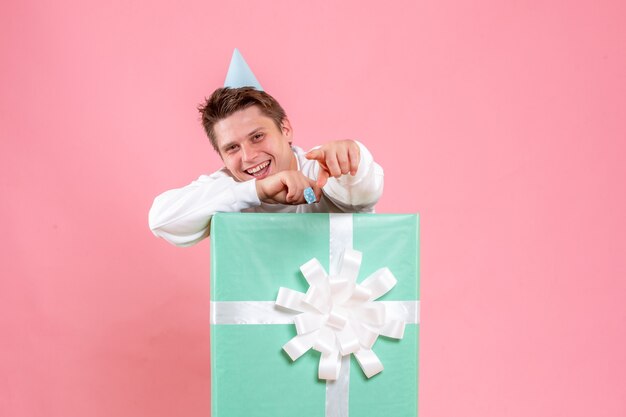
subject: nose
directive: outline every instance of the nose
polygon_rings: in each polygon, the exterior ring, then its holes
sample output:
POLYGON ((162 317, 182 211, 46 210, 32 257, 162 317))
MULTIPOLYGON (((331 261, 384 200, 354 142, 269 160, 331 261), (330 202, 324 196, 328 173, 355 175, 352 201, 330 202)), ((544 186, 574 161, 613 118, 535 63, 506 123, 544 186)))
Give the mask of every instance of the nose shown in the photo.
POLYGON ((241 145, 242 157, 243 162, 246 162, 253 161, 257 153, 254 146, 250 144, 245 143, 241 145))

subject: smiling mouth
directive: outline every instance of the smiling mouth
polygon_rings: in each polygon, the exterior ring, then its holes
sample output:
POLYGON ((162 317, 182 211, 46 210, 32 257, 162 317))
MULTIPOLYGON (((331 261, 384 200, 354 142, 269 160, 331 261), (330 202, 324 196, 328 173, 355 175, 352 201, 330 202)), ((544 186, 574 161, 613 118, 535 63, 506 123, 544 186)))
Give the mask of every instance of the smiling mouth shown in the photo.
POLYGON ((263 177, 269 173, 270 166, 272 162, 268 160, 246 170, 244 171, 249 175, 250 175, 256 178, 260 178, 263 177))

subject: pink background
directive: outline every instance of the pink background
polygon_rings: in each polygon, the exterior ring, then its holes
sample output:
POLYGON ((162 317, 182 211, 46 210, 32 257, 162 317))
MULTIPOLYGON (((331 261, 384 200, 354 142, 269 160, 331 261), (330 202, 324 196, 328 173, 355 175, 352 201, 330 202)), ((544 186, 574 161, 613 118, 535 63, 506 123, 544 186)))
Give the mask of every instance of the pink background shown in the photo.
POLYGON ((233 47, 239 47, 267 91, 278 97, 290 115, 297 143, 306 148, 330 139, 357 138, 367 144, 386 171, 386 191, 377 211, 422 213, 422 306, 420 416, 625 416, 626 408, 626 7, 622 1, 471 1, 335 2, 253 1, 211 2, 120 1, 98 2, 33 0, 3 2, 0 8, 0 214, 5 226, 0 251, 0 416, 209 416, 210 408, 208 301, 209 297, 209 241, 182 250, 152 236, 147 227, 147 213, 155 194, 179 186, 220 165, 201 129, 195 106, 223 81, 233 47))

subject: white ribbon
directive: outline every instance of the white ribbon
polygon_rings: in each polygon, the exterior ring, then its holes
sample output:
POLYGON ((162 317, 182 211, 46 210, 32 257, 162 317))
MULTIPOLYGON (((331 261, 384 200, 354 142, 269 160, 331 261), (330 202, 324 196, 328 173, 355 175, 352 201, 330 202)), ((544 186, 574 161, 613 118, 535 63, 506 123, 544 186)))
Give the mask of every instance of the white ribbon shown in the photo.
POLYGON ((282 347, 294 362, 311 348, 322 353, 319 364, 318 378, 328 380, 337 380, 341 366, 341 357, 354 354, 365 375, 369 378, 383 371, 383 365, 372 348, 379 335, 400 339, 404 336, 405 321, 402 317, 394 316, 392 311, 383 303, 375 301, 393 288, 398 282, 388 268, 381 268, 360 283, 356 283, 361 263, 362 253, 346 247, 339 261, 339 271, 337 275, 328 275, 318 260, 314 258, 299 267, 310 288, 304 293, 281 287, 275 305, 291 310, 301 312, 293 319, 298 334, 282 347))

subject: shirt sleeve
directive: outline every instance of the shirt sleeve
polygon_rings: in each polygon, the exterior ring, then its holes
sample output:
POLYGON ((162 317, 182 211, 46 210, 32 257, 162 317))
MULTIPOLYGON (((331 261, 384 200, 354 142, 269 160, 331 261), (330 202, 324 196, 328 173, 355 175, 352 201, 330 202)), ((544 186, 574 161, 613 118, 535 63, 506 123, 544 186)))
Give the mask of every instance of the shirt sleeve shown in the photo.
MULTIPOLYGON (((329 178, 326 184, 323 188, 323 193, 327 197, 339 208, 345 212, 373 212, 375 205, 382 195, 384 183, 384 173, 382 167, 375 162, 371 153, 362 143, 356 142, 360 149, 360 158, 359 167, 355 175, 344 175, 339 178, 329 178)), ((314 161, 306 161, 306 175, 312 178, 317 178, 320 169, 318 164, 314 161)))
POLYGON ((201 176, 190 184, 184 187, 167 191, 156 197, 149 213, 149 226, 154 234, 177 246, 189 246, 197 243, 209 235, 210 220, 215 212, 239 212, 248 208, 259 206, 260 202, 256 190, 255 180, 240 182, 236 181, 222 170, 213 174, 201 176))

